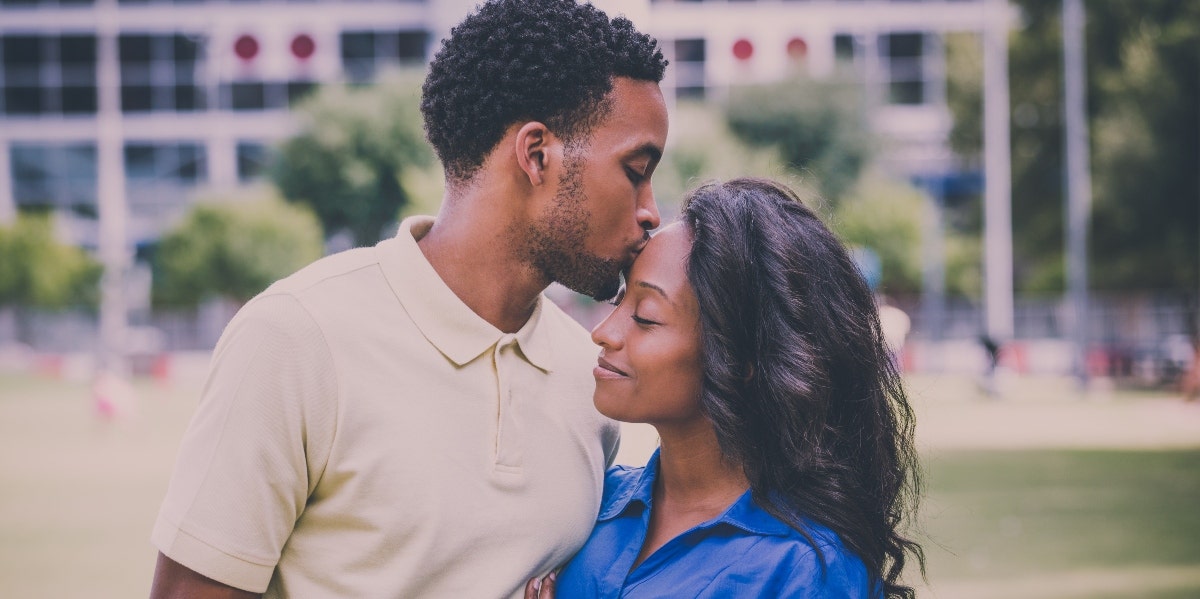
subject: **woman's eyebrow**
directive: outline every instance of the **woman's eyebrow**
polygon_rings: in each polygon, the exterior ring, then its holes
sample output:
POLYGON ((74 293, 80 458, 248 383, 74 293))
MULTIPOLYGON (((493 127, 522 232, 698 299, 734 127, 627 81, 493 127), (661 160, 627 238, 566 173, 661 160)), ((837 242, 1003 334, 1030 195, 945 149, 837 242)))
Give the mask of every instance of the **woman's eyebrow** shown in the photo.
POLYGON ((635 282, 635 286, 646 288, 655 291, 663 297, 667 301, 673 305, 675 305, 673 301, 663 288, 659 286, 649 282, 639 280, 635 282))

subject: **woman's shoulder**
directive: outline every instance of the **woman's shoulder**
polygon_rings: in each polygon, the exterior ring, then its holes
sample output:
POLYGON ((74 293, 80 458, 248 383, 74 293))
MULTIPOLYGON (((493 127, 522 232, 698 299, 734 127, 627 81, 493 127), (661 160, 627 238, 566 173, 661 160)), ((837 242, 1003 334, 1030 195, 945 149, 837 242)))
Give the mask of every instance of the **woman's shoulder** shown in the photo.
MULTIPOLYGON (((815 590, 822 591, 811 596, 828 596, 833 593, 840 597, 872 597, 869 593, 871 580, 863 561, 843 543, 839 535, 829 528, 810 519, 803 519, 801 528, 808 536, 791 527, 787 535, 776 539, 779 558, 777 562, 778 573, 787 579, 787 585, 799 592, 811 593, 815 590)), ((801 593, 795 596, 809 596, 801 593)))

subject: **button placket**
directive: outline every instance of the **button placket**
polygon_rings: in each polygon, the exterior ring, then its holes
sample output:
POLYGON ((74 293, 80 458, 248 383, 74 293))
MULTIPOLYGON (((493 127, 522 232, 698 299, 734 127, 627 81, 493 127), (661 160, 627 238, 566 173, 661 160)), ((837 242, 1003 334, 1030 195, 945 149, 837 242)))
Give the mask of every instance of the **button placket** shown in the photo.
POLYGON ((505 335, 498 342, 493 354, 497 373, 498 399, 497 427, 495 453, 495 464, 498 469, 516 470, 521 467, 523 452, 520 433, 521 422, 516 412, 512 386, 512 374, 510 370, 519 366, 515 354, 516 338, 512 335, 505 335))

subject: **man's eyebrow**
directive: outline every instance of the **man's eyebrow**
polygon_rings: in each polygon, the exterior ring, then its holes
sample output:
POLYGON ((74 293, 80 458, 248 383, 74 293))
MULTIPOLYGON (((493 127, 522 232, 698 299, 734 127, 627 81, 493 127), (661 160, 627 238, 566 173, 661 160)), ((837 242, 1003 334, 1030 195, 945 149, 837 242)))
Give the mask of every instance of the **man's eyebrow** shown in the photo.
POLYGON ((674 306, 674 303, 664 289, 659 286, 649 282, 639 280, 635 284, 639 287, 647 288, 655 291, 674 306))

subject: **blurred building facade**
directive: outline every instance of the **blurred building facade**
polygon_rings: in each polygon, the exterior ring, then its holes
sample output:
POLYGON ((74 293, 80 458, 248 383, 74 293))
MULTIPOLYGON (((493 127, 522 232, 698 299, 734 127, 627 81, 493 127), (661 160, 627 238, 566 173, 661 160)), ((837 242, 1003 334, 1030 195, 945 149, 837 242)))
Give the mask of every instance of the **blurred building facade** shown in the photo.
MULTIPOLYGON (((273 145, 294 131, 290 108, 316 85, 332 82, 369 83, 382 68, 426 64, 449 29, 474 7, 476 0, 0 0, 0 225, 22 210, 51 211, 63 240, 96 250, 101 242, 101 189, 119 189, 126 222, 121 228, 131 255, 148 246, 193 202, 197 191, 235 188, 261 179, 273 145), (117 187, 101 185, 101 165, 116 165, 117 187), (103 140, 116 131, 116 144, 103 140)), ((663 87, 669 102, 697 98, 721 101, 732 86, 777 80, 800 73, 820 77, 847 72, 864 82, 867 111, 876 132, 887 142, 881 159, 894 173, 922 183, 957 172, 947 141, 952 121, 946 101, 945 34, 982 31, 987 21, 986 0, 593 0, 611 14, 622 13, 658 39, 671 64, 663 87)), ((153 322, 168 332, 168 347, 197 347, 212 342, 229 313, 227 307, 211 306, 198 316, 207 332, 196 334, 193 321, 169 314, 153 322)), ((76 316, 39 319, 40 345, 60 350, 82 347, 80 331, 95 331, 88 318, 76 316)), ((1058 337, 1056 307, 1018 305, 1018 337, 1058 337)), ((978 311, 950 304, 941 317, 946 336, 969 338, 977 331, 978 311)), ((127 285, 145 291, 149 272, 143 263, 131 270, 127 285)), ((919 336, 924 314, 908 306, 919 336)), ((135 298, 129 309, 146 311, 135 298)))
MULTIPOLYGON (((449 28, 474 6, 473 0, 0 0, 0 223, 20 209, 54 210, 64 238, 91 249, 98 245, 98 155, 99 89, 104 85, 103 36, 115 36, 115 86, 119 86, 120 148, 128 222, 126 233, 131 247, 151 242, 186 207, 196 189, 235 187, 261 177, 271 145, 293 131, 289 107, 324 81, 369 82, 381 68, 426 63, 449 28)), ((596 2, 611 13, 624 13, 659 40, 672 65, 664 84, 669 96, 720 98, 731 85, 776 80, 800 71, 821 77, 848 66, 866 82, 874 127, 895 143, 886 156, 902 173, 923 174, 946 171, 951 160, 946 140, 952 122, 946 104, 942 33, 979 30, 985 17, 980 0, 849 0, 677 1, 611 0, 596 2)))

